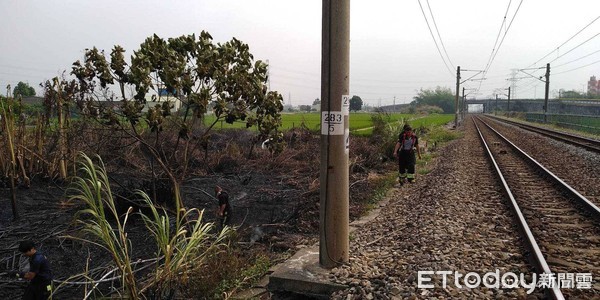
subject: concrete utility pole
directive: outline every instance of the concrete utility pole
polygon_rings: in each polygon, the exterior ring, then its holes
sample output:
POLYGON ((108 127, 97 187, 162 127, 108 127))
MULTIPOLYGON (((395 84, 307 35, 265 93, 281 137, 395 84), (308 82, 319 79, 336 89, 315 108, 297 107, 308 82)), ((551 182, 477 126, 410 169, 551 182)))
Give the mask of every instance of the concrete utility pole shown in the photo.
POLYGON ((458 104, 459 93, 460 83, 460 66, 457 66, 456 85, 455 104, 455 128, 458 128, 458 113, 459 109, 458 104))
POLYGON ((548 103, 549 93, 549 88, 550 68, 550 63, 547 63, 546 69, 545 80, 545 91, 544 110, 544 121, 546 124, 547 120, 548 103))
POLYGON ((466 100, 466 94, 463 99, 463 115, 462 117, 464 121, 466 117, 466 115, 468 112, 468 106, 466 100))
POLYGON ((322 59, 321 110, 322 114, 321 123, 321 156, 320 179, 320 237, 319 258, 322 267, 331 268, 349 261, 349 171, 348 167, 349 147, 349 82, 350 0, 322 0, 322 59))
POLYGON ((462 99, 460 107, 460 112, 461 118, 463 121, 465 117, 464 113, 465 109, 465 87, 463 87, 462 90, 462 95, 461 99, 462 99))

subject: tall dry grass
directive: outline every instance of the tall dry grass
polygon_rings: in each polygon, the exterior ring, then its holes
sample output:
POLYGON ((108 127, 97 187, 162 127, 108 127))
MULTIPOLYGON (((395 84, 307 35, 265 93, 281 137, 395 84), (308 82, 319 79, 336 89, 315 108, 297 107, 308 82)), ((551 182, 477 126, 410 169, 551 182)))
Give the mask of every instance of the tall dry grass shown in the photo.
POLYGON ((226 227, 216 235, 211 233, 215 224, 202 222, 203 211, 188 209, 178 206, 173 213, 157 208, 142 190, 137 193, 148 213, 140 213, 146 228, 156 243, 156 262, 149 275, 142 278, 133 269, 132 244, 127 234, 126 226, 133 210, 131 206, 124 215, 119 215, 102 159, 97 157, 98 164, 82 152, 79 164, 79 175, 74 177, 73 184, 69 189, 70 200, 84 203, 86 207, 77 214, 77 220, 82 226, 86 237, 70 237, 98 246, 110 255, 120 274, 122 295, 126 295, 127 299, 144 299, 148 298, 163 299, 174 297, 181 287, 185 285, 196 272, 202 272, 209 256, 219 252, 224 246, 223 242, 230 232, 230 228, 226 227))

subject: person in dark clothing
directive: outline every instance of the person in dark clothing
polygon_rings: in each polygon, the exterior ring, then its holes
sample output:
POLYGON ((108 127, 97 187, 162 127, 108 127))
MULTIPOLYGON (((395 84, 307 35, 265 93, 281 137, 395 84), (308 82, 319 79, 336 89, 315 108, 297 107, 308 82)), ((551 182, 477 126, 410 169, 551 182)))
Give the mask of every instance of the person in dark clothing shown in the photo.
POLYGON ((231 206, 229 202, 229 196, 227 192, 223 190, 220 186, 215 186, 215 193, 218 200, 218 205, 217 216, 220 220, 220 228, 222 229, 226 225, 230 225, 231 215, 232 217, 232 211, 231 206))
POLYGON ((45 300, 49 298, 52 290, 51 284, 52 280, 52 273, 49 262, 45 256, 41 252, 36 250, 35 245, 32 241, 22 241, 19 245, 19 251, 24 255, 28 257, 30 267, 28 272, 12 272, 15 276, 29 281, 29 284, 26 289, 22 299, 27 300, 45 300))
POLYGON ((404 124, 403 133, 399 134, 398 140, 395 146, 393 155, 398 158, 399 172, 399 180, 400 184, 404 184, 405 181, 412 182, 416 179, 415 175, 416 155, 421 159, 421 155, 418 143, 418 137, 412 132, 412 128, 408 124, 404 124))

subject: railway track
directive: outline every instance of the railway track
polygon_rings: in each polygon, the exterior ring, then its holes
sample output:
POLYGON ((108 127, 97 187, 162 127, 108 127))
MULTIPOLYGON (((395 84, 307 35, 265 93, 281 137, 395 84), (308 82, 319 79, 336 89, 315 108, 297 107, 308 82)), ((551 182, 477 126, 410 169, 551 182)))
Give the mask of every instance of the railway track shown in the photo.
POLYGON ((575 190, 505 138, 482 120, 473 118, 483 145, 498 174, 516 216, 525 240, 530 250, 530 257, 538 271, 538 283, 542 273, 555 275, 542 275, 555 280, 553 287, 547 290, 554 299, 577 298, 600 298, 600 284, 596 283, 600 277, 600 209, 575 190))
POLYGON ((600 153, 600 140, 597 140, 558 131, 540 127, 501 118, 490 116, 486 116, 489 118, 516 126, 529 131, 535 132, 544 136, 552 138, 573 145, 584 148, 593 152, 600 153))

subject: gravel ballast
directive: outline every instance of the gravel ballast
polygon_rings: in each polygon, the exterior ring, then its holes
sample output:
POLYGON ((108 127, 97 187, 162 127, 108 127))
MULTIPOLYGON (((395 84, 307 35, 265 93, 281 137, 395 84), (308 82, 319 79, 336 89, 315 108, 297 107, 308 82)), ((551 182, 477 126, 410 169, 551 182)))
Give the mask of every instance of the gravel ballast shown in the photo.
POLYGON ((481 278, 485 273, 499 271, 500 275, 509 272, 531 274, 535 271, 524 256, 526 252, 507 201, 503 195, 471 121, 467 119, 464 137, 450 143, 440 150, 437 165, 431 173, 419 177, 415 183, 402 186, 393 191, 392 198, 379 216, 350 235, 350 263, 331 270, 331 279, 335 282, 348 285, 349 289, 334 294, 333 299, 441 299, 454 298, 535 299, 544 295, 537 290, 528 295, 526 288, 488 288, 482 285, 471 289, 464 286, 464 278, 460 278, 461 289, 455 285, 454 271, 464 275, 475 271, 481 278), (434 288, 418 288, 419 271, 451 271, 446 287, 442 287, 442 275, 428 275, 434 288))

